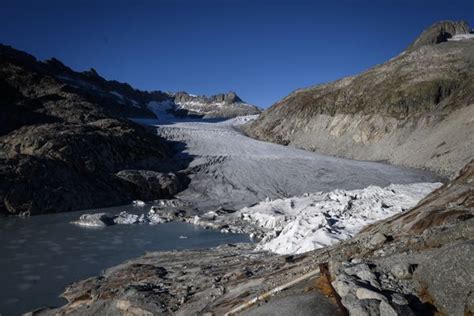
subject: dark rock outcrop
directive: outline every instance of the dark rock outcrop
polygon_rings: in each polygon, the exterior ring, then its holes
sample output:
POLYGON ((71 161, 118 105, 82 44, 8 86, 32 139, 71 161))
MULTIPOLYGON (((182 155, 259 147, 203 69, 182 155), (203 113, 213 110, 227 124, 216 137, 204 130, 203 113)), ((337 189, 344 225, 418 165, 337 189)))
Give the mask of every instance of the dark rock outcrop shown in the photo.
POLYGON ((339 156, 364 160, 386 160, 394 164, 429 169, 444 175, 453 175, 473 157, 474 140, 471 136, 474 132, 473 116, 474 112, 474 40, 470 39, 453 42, 434 41, 430 46, 432 34, 469 32, 469 27, 463 22, 442 22, 428 29, 409 49, 398 56, 359 75, 346 78, 333 82, 295 91, 261 114, 258 119, 243 127, 248 134, 256 138, 339 156))
MULTIPOLYGON (((0 46, 0 86, 2 93, 0 100, 0 214, 30 215, 54 212, 62 212, 94 207, 109 206, 128 202, 134 199, 152 199, 171 196, 177 192, 177 179, 161 190, 150 190, 145 193, 141 187, 116 175, 118 171, 148 168, 149 172, 159 172, 163 169, 169 170, 171 164, 168 153, 169 149, 152 131, 120 117, 128 106, 110 98, 105 102, 103 98, 80 88, 76 88, 57 78, 58 71, 64 72, 68 71, 65 66, 53 60, 50 65, 36 61, 34 57, 6 46, 0 46)), ((95 73, 84 74, 100 82, 106 82, 95 73)), ((142 112, 137 107, 137 115, 142 112)))
POLYGON ((169 198, 178 193, 180 188, 180 184, 178 178, 175 174, 171 173, 166 174, 148 170, 123 170, 115 174, 120 178, 133 184, 137 191, 138 196, 144 200, 150 200, 158 196, 169 198))

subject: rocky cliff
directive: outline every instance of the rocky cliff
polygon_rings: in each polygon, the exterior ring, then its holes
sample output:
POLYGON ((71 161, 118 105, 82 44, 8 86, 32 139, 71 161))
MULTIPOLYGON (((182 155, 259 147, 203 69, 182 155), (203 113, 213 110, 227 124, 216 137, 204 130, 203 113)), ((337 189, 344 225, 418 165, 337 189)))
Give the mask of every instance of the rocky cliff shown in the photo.
POLYGON ((169 149, 152 131, 121 118, 122 115, 153 116, 148 110, 131 106, 101 91, 84 87, 86 80, 79 81, 82 76, 92 76, 106 88, 115 83, 105 82, 94 74, 79 74, 71 72, 66 79, 83 83, 76 85, 63 82, 58 76, 65 76, 66 68, 57 62, 44 63, 37 61, 34 57, 6 46, 0 46, 0 214, 31 215, 52 212, 60 212, 125 203, 135 199, 151 199, 171 196, 179 190, 179 181, 175 175, 168 173, 169 167, 173 162, 169 160, 169 149), (140 175, 156 177, 153 188, 144 188, 140 182, 140 175))
POLYGON ((205 118, 226 118, 249 115, 259 114, 260 110, 256 106, 245 103, 236 93, 231 91, 225 94, 219 94, 208 97, 204 96, 191 95, 185 92, 181 92, 170 94, 173 99, 175 107, 175 113, 183 113, 187 115, 194 115, 201 116, 205 118))
POLYGON ((249 135, 259 139, 295 146, 332 155, 364 160, 385 160, 395 164, 429 169, 444 175, 452 175, 470 161, 473 155, 474 137, 474 41, 469 33, 470 29, 466 22, 444 21, 433 25, 422 33, 407 50, 382 65, 378 65, 361 74, 333 82, 295 91, 264 112, 257 120, 243 127, 249 135))
POLYGON ((115 113, 127 117, 158 117, 158 113, 166 113, 181 117, 188 116, 211 118, 229 118, 246 115, 259 114, 260 110, 255 106, 246 103, 234 92, 209 96, 199 96, 181 92, 174 93, 158 91, 144 91, 136 89, 126 83, 122 83, 114 80, 107 80, 100 76, 94 68, 83 72, 74 71, 54 58, 41 63, 42 68, 59 81, 81 91, 81 93, 91 96, 110 108, 115 113), (162 105, 162 109, 157 109, 155 104, 162 105), (154 103, 155 107, 149 107, 150 103, 154 103))

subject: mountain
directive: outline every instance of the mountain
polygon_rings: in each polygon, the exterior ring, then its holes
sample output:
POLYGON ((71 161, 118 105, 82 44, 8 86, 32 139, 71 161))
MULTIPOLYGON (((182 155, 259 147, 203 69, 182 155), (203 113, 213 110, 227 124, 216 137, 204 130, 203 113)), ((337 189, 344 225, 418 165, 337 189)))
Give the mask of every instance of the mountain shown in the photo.
POLYGON ((205 118, 226 118, 249 115, 259 114, 261 111, 256 106, 245 103, 236 93, 231 91, 225 94, 221 94, 213 95, 209 97, 192 95, 185 92, 180 92, 171 94, 175 105, 175 112, 179 114, 195 115, 204 117, 205 118))
POLYGON ((130 117, 155 118, 162 115, 166 117, 196 115, 200 117, 217 117, 224 118, 259 113, 258 108, 245 104, 234 92, 207 97, 195 97, 186 93, 167 93, 159 91, 142 91, 133 88, 129 84, 106 80, 93 69, 83 72, 76 72, 55 58, 43 62, 28 54, 0 44, 0 171, 0 214, 27 215, 66 211, 123 204, 135 199, 147 200, 170 197, 180 190, 182 175, 168 172, 181 166, 170 159, 170 148, 153 132, 124 118, 130 117))
POLYGON ((358 75, 344 78, 333 82, 297 90, 281 100, 262 113, 258 119, 244 126, 246 133, 255 138, 343 157, 365 160, 384 160, 394 164, 429 169, 443 175, 452 175, 469 162, 473 154, 474 140, 474 40, 467 22, 442 21, 433 25, 426 30, 401 54, 381 65, 376 66, 358 75))
POLYGON ((148 110, 132 106, 109 95, 105 91, 112 87, 131 97, 134 93, 144 98, 149 96, 137 92, 127 85, 104 81, 94 73, 74 73, 55 61, 44 63, 38 61, 32 56, 7 46, 0 46, 0 181, 0 214, 27 215, 68 211, 127 203, 134 199, 153 199, 172 196, 180 189, 180 182, 177 175, 169 172, 171 162, 169 148, 154 132, 121 117, 125 115, 154 116, 148 110), (66 84, 58 78, 58 73, 62 74, 77 84, 66 84), (95 81, 95 87, 101 87, 105 90, 90 89, 87 83, 95 81), (144 187, 143 182, 149 183, 144 187))
POLYGON ((192 95, 185 92, 180 92, 174 93, 170 92, 154 91, 149 92, 135 89, 126 83, 122 83, 113 80, 109 81, 103 78, 92 68, 88 71, 82 72, 76 72, 64 65, 58 60, 54 58, 45 62, 45 67, 56 79, 77 89, 79 89, 84 93, 90 94, 100 98, 104 101, 114 102, 115 106, 114 111, 124 116, 133 117, 157 117, 161 114, 172 114, 179 117, 188 116, 210 118, 232 118, 238 116, 258 114, 260 111, 257 107, 246 103, 240 99, 235 92, 214 95, 209 97, 192 95))

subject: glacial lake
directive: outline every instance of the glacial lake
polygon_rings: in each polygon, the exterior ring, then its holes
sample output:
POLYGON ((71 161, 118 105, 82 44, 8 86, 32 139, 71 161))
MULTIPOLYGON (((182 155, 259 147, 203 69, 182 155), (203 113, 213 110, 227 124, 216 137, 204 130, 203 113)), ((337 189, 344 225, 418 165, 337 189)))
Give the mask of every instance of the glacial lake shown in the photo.
MULTIPOLYGON (((87 211, 35 216, 28 218, 0 218, 0 302, 0 316, 15 315, 45 306, 56 306, 64 304, 66 300, 59 297, 67 284, 97 275, 105 269, 142 255, 148 251, 173 250, 207 248, 229 243, 250 242, 248 235, 224 234, 216 230, 207 230, 190 224, 177 222, 154 225, 141 224, 133 225, 117 225, 100 228, 86 228, 69 223, 87 211)), ((124 210, 131 213, 140 214, 150 207, 123 206, 99 210, 114 214, 124 210)))

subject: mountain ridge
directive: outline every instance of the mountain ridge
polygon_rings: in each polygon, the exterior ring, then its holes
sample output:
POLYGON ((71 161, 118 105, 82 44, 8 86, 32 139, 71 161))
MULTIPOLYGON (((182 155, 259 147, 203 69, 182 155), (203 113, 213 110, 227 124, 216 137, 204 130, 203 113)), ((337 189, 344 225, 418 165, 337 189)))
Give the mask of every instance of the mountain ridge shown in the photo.
POLYGON ((243 127, 248 135, 258 139, 299 147, 332 155, 362 160, 385 160, 394 164, 432 170, 444 176, 452 175, 470 161, 474 144, 469 136, 474 130, 470 117, 474 116, 474 40, 449 41, 448 37, 438 43, 422 45, 426 38, 445 36, 445 30, 450 28, 468 31, 463 22, 443 22, 432 26, 419 37, 407 50, 383 64, 375 66, 362 73, 331 82, 297 90, 287 96, 262 113, 259 118, 243 127))

